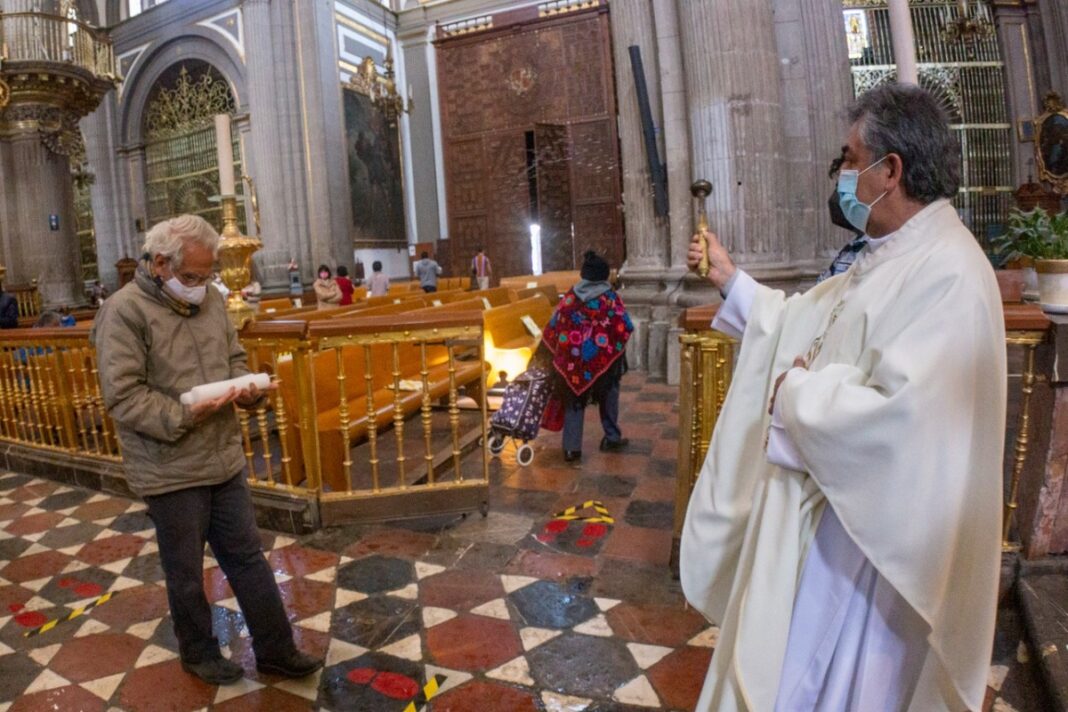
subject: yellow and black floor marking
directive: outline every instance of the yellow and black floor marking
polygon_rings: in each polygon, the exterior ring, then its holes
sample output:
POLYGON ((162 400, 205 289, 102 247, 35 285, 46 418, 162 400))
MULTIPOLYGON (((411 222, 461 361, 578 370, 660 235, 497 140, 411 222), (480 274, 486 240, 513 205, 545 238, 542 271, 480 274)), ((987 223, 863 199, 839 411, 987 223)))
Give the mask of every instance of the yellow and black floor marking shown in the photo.
POLYGON ((415 712, 420 706, 425 704, 437 694, 446 679, 446 676, 437 674, 425 684, 420 694, 414 699, 409 704, 403 712, 415 712))
POLYGON ((78 608, 73 610, 66 616, 49 621, 38 627, 30 630, 23 633, 24 637, 31 637, 45 633, 61 623, 70 621, 107 602, 114 596, 116 592, 107 592, 84 606, 78 608))
POLYGON ((553 519, 568 521, 580 521, 594 523, 599 523, 614 524, 614 520, 605 506, 599 501, 591 500, 585 502, 580 505, 569 507, 553 516, 553 519), (582 516, 578 513, 589 509, 593 510, 598 514, 590 516, 582 516))

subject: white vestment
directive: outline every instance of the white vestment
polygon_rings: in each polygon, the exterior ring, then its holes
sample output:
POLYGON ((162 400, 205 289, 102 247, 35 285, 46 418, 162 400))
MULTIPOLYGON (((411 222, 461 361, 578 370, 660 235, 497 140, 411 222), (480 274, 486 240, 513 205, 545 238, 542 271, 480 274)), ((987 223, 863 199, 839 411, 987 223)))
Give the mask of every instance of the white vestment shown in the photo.
POLYGON ((856 700, 857 683, 841 673, 867 675, 879 664, 864 653, 866 631, 891 628, 906 645, 920 631, 927 634, 921 660, 897 665, 896 671, 915 688, 894 691, 904 710, 979 710, 984 694, 993 636, 1000 557, 1001 464, 1005 413, 1004 327, 999 293, 989 263, 948 202, 939 200, 916 215, 876 251, 862 254, 849 271, 789 300, 774 290, 758 287, 746 322, 735 374, 687 514, 682 543, 682 583, 688 600, 722 628, 698 710, 775 710, 781 685, 808 702, 798 709, 828 709, 826 695, 837 689, 856 700), (794 369, 782 383, 777 411, 803 468, 790 469, 769 463, 764 448, 773 381, 822 336, 822 346, 808 370, 794 369), (858 566, 850 587, 857 596, 834 618, 833 605, 806 594, 802 573, 807 566, 841 574, 850 559, 858 566), (804 650, 805 630, 790 630, 796 612, 838 637, 834 646, 804 650), (821 530, 813 561, 805 562, 818 525, 821 530), (833 653, 863 657, 842 666, 833 653), (802 654, 811 659, 785 661, 789 641, 792 656, 802 654), (816 678, 827 689, 804 690, 816 678), (849 621, 870 621, 874 627, 850 626, 849 621))

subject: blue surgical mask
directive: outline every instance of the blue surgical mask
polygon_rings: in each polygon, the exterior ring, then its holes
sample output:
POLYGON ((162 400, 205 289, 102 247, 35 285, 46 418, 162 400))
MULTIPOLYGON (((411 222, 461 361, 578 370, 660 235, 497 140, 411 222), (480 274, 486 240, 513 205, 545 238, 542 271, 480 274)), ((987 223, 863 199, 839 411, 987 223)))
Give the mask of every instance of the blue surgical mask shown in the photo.
POLYGON ((846 218, 855 228, 863 233, 867 233, 867 225, 872 208, 886 195, 886 191, 868 205, 859 200, 856 193, 859 176, 886 160, 885 156, 861 171, 853 170, 840 170, 838 180, 838 193, 840 206, 846 218))

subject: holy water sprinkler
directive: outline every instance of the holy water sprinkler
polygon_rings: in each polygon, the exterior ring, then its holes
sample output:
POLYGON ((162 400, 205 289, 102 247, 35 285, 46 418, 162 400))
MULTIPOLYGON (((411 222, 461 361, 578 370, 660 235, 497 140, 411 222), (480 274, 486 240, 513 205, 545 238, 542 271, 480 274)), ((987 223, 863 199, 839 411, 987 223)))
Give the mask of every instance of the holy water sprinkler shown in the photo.
POLYGON ((697 215, 697 230, 700 237, 700 242, 702 249, 702 257, 696 270, 701 277, 707 277, 709 270, 708 247, 707 235, 709 227, 705 201, 712 191, 712 185, 708 180, 700 179, 691 184, 691 193, 694 199, 697 215))

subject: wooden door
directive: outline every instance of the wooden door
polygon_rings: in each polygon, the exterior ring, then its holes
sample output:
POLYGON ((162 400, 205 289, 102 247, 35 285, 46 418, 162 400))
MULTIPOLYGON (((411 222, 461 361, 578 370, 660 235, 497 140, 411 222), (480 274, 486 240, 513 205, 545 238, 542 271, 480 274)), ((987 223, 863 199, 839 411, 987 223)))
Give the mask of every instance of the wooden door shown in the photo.
POLYGON ((535 159, 534 164, 537 192, 537 217, 541 230, 541 244, 542 268, 545 272, 574 269, 576 265, 573 224, 571 169, 571 144, 569 126, 560 124, 536 124, 534 131, 535 159))

